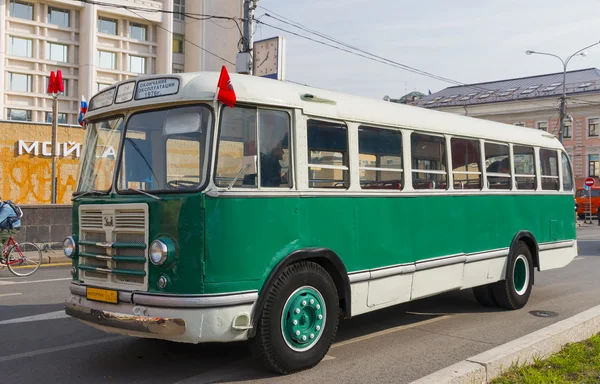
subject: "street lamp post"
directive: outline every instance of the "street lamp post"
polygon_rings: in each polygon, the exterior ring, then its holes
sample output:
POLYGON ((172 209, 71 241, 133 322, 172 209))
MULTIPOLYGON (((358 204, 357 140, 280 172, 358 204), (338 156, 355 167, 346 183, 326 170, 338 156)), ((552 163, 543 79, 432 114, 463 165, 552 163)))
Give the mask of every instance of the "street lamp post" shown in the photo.
POLYGON ((578 56, 586 56, 584 50, 592 47, 596 45, 600 44, 600 41, 579 50, 571 55, 565 60, 556 55, 549 53, 540 52, 529 50, 525 51, 527 55, 535 54, 551 56, 559 59, 563 65, 563 72, 562 91, 559 122, 560 122, 559 136, 559 140, 562 144, 563 140, 564 128, 564 121, 566 114, 566 74, 567 66, 569 62, 573 57, 578 56))

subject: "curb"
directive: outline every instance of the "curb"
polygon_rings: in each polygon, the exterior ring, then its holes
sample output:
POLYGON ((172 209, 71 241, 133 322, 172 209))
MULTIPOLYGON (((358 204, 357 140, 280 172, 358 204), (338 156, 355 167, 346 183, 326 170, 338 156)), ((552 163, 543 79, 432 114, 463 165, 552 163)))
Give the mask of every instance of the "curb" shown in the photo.
POLYGON ((557 352, 567 343, 581 341, 587 339, 600 331, 600 305, 517 339, 467 359, 412 382, 411 384, 439 383, 458 384, 484 384, 497 377, 514 364, 532 364, 535 358, 544 359, 557 352))

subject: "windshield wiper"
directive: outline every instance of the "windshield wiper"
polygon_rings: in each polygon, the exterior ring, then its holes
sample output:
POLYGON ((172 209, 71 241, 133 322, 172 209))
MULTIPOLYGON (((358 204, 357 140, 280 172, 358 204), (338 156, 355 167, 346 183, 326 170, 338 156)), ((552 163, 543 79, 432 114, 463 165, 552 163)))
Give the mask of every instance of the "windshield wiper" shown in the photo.
POLYGON ((148 196, 158 200, 162 200, 162 198, 158 197, 159 196, 154 195, 142 190, 134 188, 128 188, 124 191, 134 191, 148 196))
POLYGON ((88 191, 87 191, 80 194, 72 198, 71 201, 73 201, 83 196, 90 195, 94 195, 96 196, 101 195, 105 195, 106 193, 105 191, 95 190, 96 189, 88 191))

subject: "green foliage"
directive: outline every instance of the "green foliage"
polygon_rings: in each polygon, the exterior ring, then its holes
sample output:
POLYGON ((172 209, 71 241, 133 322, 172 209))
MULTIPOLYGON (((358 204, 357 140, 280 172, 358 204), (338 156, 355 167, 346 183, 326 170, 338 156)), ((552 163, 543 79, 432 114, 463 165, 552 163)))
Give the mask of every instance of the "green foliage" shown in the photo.
POLYGON ((533 365, 510 368, 506 373, 490 382, 490 384, 511 384, 515 383, 524 384, 561 384, 565 383, 590 384, 600 382, 600 333, 587 340, 577 343, 571 343, 564 346, 560 352, 545 359, 534 358, 533 365))

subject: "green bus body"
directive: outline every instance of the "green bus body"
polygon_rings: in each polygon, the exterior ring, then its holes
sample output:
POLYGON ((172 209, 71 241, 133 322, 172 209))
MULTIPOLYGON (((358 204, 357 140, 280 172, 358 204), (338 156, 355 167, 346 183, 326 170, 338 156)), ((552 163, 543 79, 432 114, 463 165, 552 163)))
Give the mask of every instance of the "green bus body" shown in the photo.
POLYGON ((163 196, 164 202, 138 196, 115 196, 111 199, 81 199, 74 202, 73 213, 74 233, 78 226, 78 205, 87 204, 130 203, 145 203, 149 205, 150 229, 149 238, 156 238, 163 234, 170 234, 178 245, 177 259, 169 270, 149 264, 150 292, 180 294, 212 294, 262 289, 273 268, 287 256, 295 251, 314 248, 328 248, 341 258, 348 273, 463 253, 483 252, 508 247, 519 231, 530 231, 539 243, 575 239, 575 218, 572 213, 573 199, 567 195, 478 195, 403 197, 276 197, 216 198, 198 194, 163 196), (156 286, 158 275, 166 273, 171 282, 164 291, 156 286))

